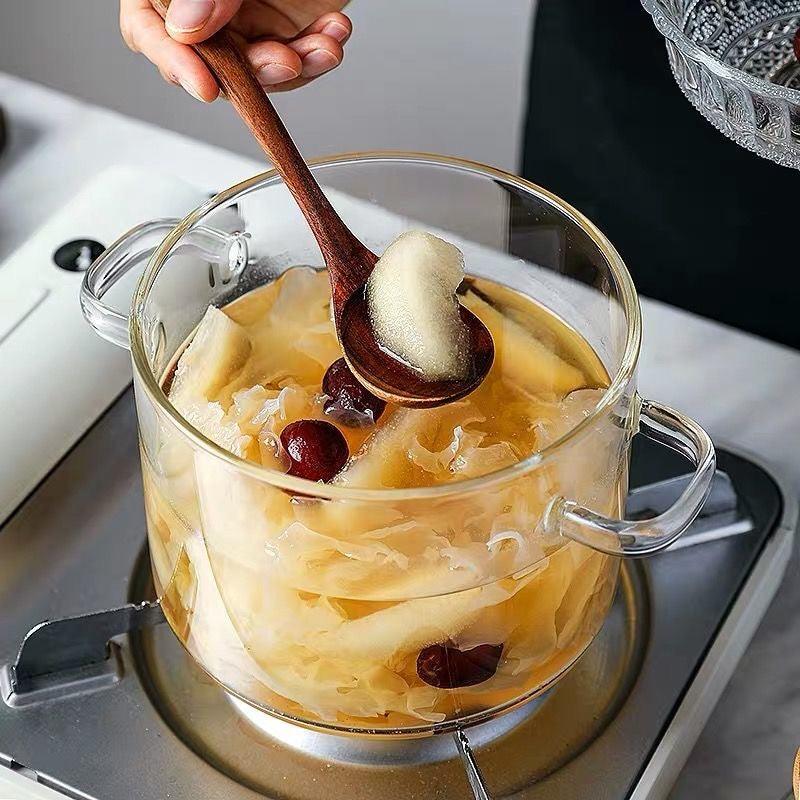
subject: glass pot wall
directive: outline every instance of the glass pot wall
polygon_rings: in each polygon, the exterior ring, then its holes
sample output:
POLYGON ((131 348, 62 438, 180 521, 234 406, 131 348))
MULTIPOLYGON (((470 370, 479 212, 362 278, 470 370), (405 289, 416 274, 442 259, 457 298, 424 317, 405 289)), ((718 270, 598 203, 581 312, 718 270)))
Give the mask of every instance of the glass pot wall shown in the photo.
MULTIPOLYGON (((308 482, 240 459, 209 439, 180 416, 161 389, 164 375, 209 305, 221 306, 296 265, 323 266, 318 248, 284 185, 274 173, 260 175, 222 192, 184 219, 147 222, 120 239, 88 270, 81 295, 85 315, 100 335, 132 351, 150 548, 155 585, 171 627, 193 657, 228 690, 258 708, 301 724, 328 730, 384 735, 423 735, 481 721, 545 691, 574 663, 600 629, 614 595, 621 557, 645 555, 667 547, 691 523, 708 491, 714 469, 714 449, 700 426, 667 407, 638 397, 635 379, 641 332, 639 304, 629 274, 611 244, 588 220, 555 196, 517 177, 467 161, 417 154, 364 154, 329 159, 314 166, 315 174, 340 215, 366 245, 379 254, 397 234, 414 226, 435 232, 462 248, 468 273, 497 282, 544 305, 584 339, 602 361, 611 381, 597 403, 525 461, 483 477, 426 488, 360 489, 308 482), (623 520, 630 441, 639 431, 685 454, 696 466, 695 476, 674 506, 658 518, 637 522, 623 520), (123 275, 143 266, 129 314, 115 311, 104 296, 123 275), (434 685, 420 677, 421 660, 443 658, 459 686, 434 685)), ((498 359, 515 357, 498 347, 498 359)))

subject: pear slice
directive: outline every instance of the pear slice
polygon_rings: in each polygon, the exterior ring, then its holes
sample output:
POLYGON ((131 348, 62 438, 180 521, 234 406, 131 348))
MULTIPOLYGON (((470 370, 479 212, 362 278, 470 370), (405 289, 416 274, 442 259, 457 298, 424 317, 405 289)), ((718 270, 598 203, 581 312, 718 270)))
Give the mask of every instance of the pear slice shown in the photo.
POLYGON ((489 330, 493 337, 495 349, 495 369, 499 368, 504 379, 515 384, 528 393, 535 395, 550 393, 561 397, 576 389, 586 386, 586 377, 582 371, 565 361, 541 342, 520 324, 499 311, 473 291, 469 290, 461 298, 462 304, 474 313, 489 330))
POLYGON ((210 401, 216 399, 217 394, 242 368, 250 355, 252 347, 246 330, 217 308, 210 305, 200 323, 189 346, 179 359, 169 396, 172 403, 182 413, 191 404, 201 400, 210 401))
POLYGON ((484 609, 506 602, 512 597, 515 589, 511 582, 507 587, 497 583, 444 596, 415 599, 395 604, 354 620, 346 621, 333 631, 320 631, 312 645, 318 652, 339 658, 384 663, 409 655, 428 645, 454 638, 471 624, 484 609))
POLYGON ((369 488, 396 487, 404 484, 411 475, 412 466, 407 456, 407 446, 423 420, 410 409, 398 409, 392 414, 391 418, 368 439, 360 453, 355 454, 335 478, 334 483, 352 487, 369 488))
POLYGON ((469 399, 430 409, 415 409, 397 408, 385 423, 369 437, 359 453, 355 454, 335 479, 335 483, 353 487, 368 488, 419 486, 431 484, 432 480, 431 474, 419 467, 409 456, 409 449, 415 441, 432 450, 438 450, 450 443, 455 426, 464 427, 470 423, 484 421, 484 416, 469 399))
POLYGON ((250 569, 263 569, 268 558, 267 543, 281 532, 292 520, 290 496, 265 482, 241 474, 215 457, 198 451, 195 456, 195 466, 202 526, 209 550, 216 552, 250 569))
POLYGON ((233 321, 245 328, 253 345, 253 351, 245 366, 226 386, 218 398, 224 404, 233 393, 251 388, 257 383, 266 387, 279 389, 288 381, 303 387, 319 386, 327 367, 342 355, 330 316, 330 292, 327 273, 307 267, 292 267, 275 280, 254 290, 235 301, 226 311, 233 321))

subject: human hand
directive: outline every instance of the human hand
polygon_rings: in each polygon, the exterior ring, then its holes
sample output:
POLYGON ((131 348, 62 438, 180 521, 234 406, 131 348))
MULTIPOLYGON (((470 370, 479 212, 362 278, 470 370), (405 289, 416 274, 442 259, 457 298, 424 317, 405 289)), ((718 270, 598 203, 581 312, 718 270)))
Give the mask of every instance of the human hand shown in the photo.
POLYGON ((348 0, 172 0, 165 22, 148 0, 120 0, 120 27, 123 38, 130 49, 143 54, 153 63, 168 82, 181 86, 194 97, 205 102, 212 102, 219 95, 219 86, 206 65, 189 45, 203 41, 226 25, 250 62, 265 91, 283 91, 299 87, 337 66, 343 59, 343 46, 351 34, 351 21, 339 11, 348 0))

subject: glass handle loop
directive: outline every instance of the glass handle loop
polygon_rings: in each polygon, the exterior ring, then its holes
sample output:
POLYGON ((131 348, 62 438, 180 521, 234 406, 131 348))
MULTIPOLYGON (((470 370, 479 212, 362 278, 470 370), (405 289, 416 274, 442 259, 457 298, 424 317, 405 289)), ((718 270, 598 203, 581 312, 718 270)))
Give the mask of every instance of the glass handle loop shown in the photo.
POLYGON ((713 443, 703 428, 693 420, 663 404, 641 399, 639 432, 651 440, 661 443, 681 454, 693 463, 695 471, 681 495, 671 507, 653 518, 642 520, 615 520, 586 508, 573 501, 557 497, 550 505, 545 520, 546 531, 555 532, 607 554, 628 557, 647 556, 667 548, 683 534, 698 515, 710 491, 716 468, 716 458, 713 443))
MULTIPOLYGON (((85 273, 80 292, 80 303, 85 318, 101 337, 120 347, 130 349, 128 328, 129 324, 128 314, 114 308, 103 300, 104 295, 125 275, 133 269, 144 265, 166 236, 180 221, 176 219, 162 218, 136 226, 119 238, 96 259, 85 273)), ((239 232, 227 233, 205 226, 196 226, 186 233, 181 242, 181 248, 190 250, 207 262, 221 266, 226 270, 227 280, 247 263, 247 235, 239 232)))

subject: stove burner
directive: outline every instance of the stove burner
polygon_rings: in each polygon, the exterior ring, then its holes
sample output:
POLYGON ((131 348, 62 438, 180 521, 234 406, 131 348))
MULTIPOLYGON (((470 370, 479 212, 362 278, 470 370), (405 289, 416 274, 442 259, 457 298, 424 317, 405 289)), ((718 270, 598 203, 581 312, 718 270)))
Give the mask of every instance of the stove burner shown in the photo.
MULTIPOLYGON (((311 754, 327 762, 368 766, 403 766, 431 763, 453 759, 455 751, 452 738, 442 735, 423 738, 394 740, 318 732, 278 718, 256 708, 231 694, 228 699, 239 714, 261 734, 305 755, 311 754)), ((548 697, 549 693, 529 701, 520 707, 493 720, 467 729, 468 744, 471 749, 483 748, 509 734, 518 726, 526 723, 548 697)))
MULTIPOLYGON (((527 800, 596 796, 643 800, 663 798, 775 591, 789 556, 798 513, 793 494, 750 459, 719 449, 719 459, 738 500, 734 514, 723 493, 718 497, 727 537, 716 540, 719 518, 702 520, 691 530, 705 543, 625 566, 619 594, 602 631, 579 661, 547 695, 467 733, 475 749, 474 763, 451 737, 371 742, 301 730, 241 707, 193 661, 167 626, 160 625, 116 638, 120 680, 101 689, 37 700, 22 708, 0 702, 0 769, 8 766, 75 797, 131 796, 215 800, 249 800, 253 798, 379 800, 390 797, 456 799, 512 796, 527 800), (97 763, 113 763, 114 770, 97 770, 97 763), (478 764, 485 780, 475 782, 478 764)), ((118 606, 150 597, 148 553, 142 550, 143 508, 132 393, 128 392, 105 414, 43 484, 0 530, 0 563, 9 566, 0 585, 0 664, 15 664, 23 637, 35 621, 118 606)), ((634 447, 632 485, 660 483, 664 496, 680 488, 666 479, 683 471, 681 457, 634 447)), ((53 664, 74 668, 70 655, 44 649, 19 659, 35 680, 54 678, 53 664)), ((645 492, 632 495, 632 508, 657 510, 660 504, 645 492)))
MULTIPOLYGON (((402 740, 331 734, 310 730, 271 716, 233 697, 196 665, 166 625, 140 631, 132 638, 131 649, 138 673, 160 715, 189 748, 238 783, 256 790, 269 798, 302 798, 306 800, 325 800, 336 793, 351 799, 417 796, 407 788, 410 773, 440 790, 426 795, 451 797, 442 787, 462 786, 458 798, 472 797, 459 753, 451 736, 441 735, 402 740), (309 783, 309 776, 322 774, 323 780, 309 783)), ((577 663, 551 691, 487 723, 468 728, 466 732, 492 797, 502 797, 538 783, 573 759, 599 737, 625 701, 638 676, 647 644, 649 612, 645 573, 639 563, 625 565, 617 598, 603 629, 577 663)), ((148 563, 142 559, 143 572, 133 586, 149 581, 148 563)))

